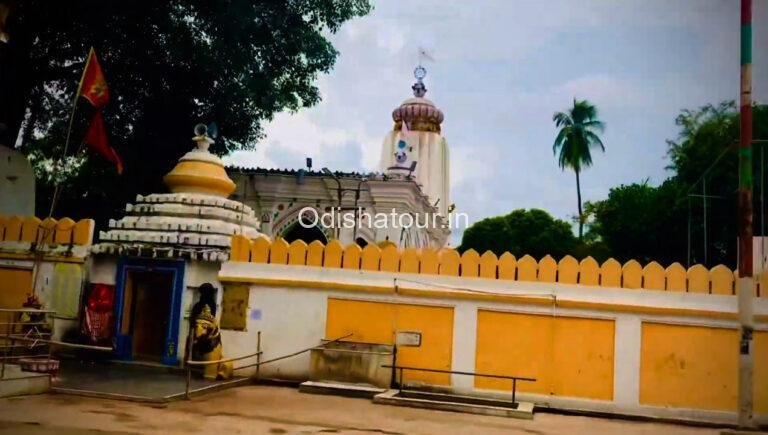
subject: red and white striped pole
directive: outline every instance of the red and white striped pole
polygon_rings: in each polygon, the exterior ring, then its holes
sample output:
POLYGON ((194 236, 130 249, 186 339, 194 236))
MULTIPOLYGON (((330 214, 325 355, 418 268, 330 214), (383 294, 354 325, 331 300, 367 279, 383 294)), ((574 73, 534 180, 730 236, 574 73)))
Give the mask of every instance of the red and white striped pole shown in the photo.
POLYGON ((741 19, 740 56, 741 60, 740 83, 740 131, 739 154, 739 181, 738 204, 739 209, 738 298, 739 321, 741 326, 739 353, 739 378, 738 425, 745 428, 754 427, 753 410, 753 369, 754 365, 753 354, 753 230, 752 226, 753 216, 752 191, 753 186, 752 165, 752 102, 751 91, 752 13, 752 0, 741 0, 741 19))

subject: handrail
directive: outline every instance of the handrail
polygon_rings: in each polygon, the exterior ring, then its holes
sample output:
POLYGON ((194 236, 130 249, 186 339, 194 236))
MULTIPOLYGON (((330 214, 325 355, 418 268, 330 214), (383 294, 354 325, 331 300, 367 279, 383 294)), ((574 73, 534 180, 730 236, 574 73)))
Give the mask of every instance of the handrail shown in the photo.
MULTIPOLYGON (((281 356, 265 361, 260 361, 260 356, 262 355, 261 346, 261 331, 258 332, 257 347, 257 351, 255 354, 213 361, 200 361, 186 360, 186 381, 185 398, 189 399, 190 386, 191 382, 191 366, 205 366, 211 364, 217 364, 223 362, 227 362, 249 358, 255 356, 259 357, 256 363, 249 364, 241 367, 233 368, 233 370, 240 370, 252 367, 256 367, 257 372, 262 365, 289 358, 315 349, 317 346, 309 347, 290 354, 281 356)), ((352 336, 353 334, 351 333, 327 342, 323 344, 328 344, 339 341, 352 336)), ((189 356, 191 353, 191 349, 187 350, 189 356)), ((190 341, 190 347, 192 345, 190 341)))
POLYGON ((332 352, 345 353, 354 353, 376 355, 393 355, 393 352, 383 352, 371 351, 348 349, 332 348, 328 348, 321 346, 317 346, 311 350, 320 350, 332 352))
POLYGON ((89 345, 67 342, 60 341, 56 340, 48 340, 37 338, 21 337, 11 336, 7 336, 7 339, 13 341, 18 341, 35 342, 67 347, 77 348, 110 352, 114 350, 112 347, 89 345))
MULTIPOLYGON (((187 360, 185 364, 196 366, 202 366, 240 360, 249 358, 263 354, 262 350, 255 353, 237 357, 209 361, 187 360)), ((236 368, 235 370, 251 367, 255 365, 262 365, 297 355, 309 351, 322 348, 322 346, 313 346, 294 353, 275 358, 271 360, 261 362, 236 368)), ((323 344, 329 344, 349 337, 353 335, 351 333, 344 336, 323 344)))
POLYGON ((3 312, 22 313, 27 312, 27 313, 31 312, 36 313, 47 313, 45 314, 54 313, 55 315, 56 311, 54 310, 47 310, 31 308, 24 308, 14 309, 0 308, 0 313, 3 312))
MULTIPOLYGON (((306 348, 296 352, 278 357, 265 361, 254 364, 249 365, 240 367, 238 369, 248 368, 254 366, 259 366, 270 363, 285 359, 313 350, 316 346, 306 348)), ((352 337, 350 336, 355 335, 351 333, 333 340, 324 344, 328 344, 339 341, 345 338, 352 337)))
POLYGON ((383 364, 381 367, 386 368, 391 368, 399 371, 400 375, 398 385, 399 391, 402 392, 403 380, 403 371, 408 370, 439 373, 455 374, 460 375, 466 375, 476 377, 498 378, 503 379, 510 379, 513 381, 512 392, 512 403, 516 405, 516 384, 518 380, 532 382, 536 382, 536 378, 516 376, 512 376, 461 371, 457 371, 436 369, 420 368, 414 367, 383 364))
POLYGON ((386 365, 382 365, 382 367, 387 368, 392 368, 408 370, 420 371, 429 372, 444 373, 475 376, 492 378, 513 379, 536 382, 535 378, 517 376, 513 376, 490 374, 479 373, 471 372, 457 371, 434 369, 422 368, 403 366, 386 365))
POLYGON ((261 355, 264 352, 260 351, 255 352, 255 353, 238 357, 229 358, 209 361, 187 360, 186 363, 187 365, 198 366, 203 366, 211 364, 216 364, 220 363, 231 362, 245 359, 261 355))

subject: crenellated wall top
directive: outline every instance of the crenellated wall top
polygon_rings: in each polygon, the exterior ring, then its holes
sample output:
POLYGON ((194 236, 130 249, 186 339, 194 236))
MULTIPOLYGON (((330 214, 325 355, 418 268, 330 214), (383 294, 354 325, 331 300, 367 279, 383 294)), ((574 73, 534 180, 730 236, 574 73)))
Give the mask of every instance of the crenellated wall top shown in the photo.
MULTIPOLYGON (((612 257, 600 264, 590 256, 579 261, 570 255, 558 260, 548 255, 538 260, 528 255, 517 258, 509 252, 499 256, 489 251, 481 254, 471 249, 462 254, 452 249, 398 249, 393 246, 382 248, 372 244, 362 248, 355 244, 344 247, 336 239, 325 245, 318 241, 307 244, 300 240, 289 243, 280 238, 271 241, 265 238, 250 239, 242 236, 233 236, 230 261, 351 269, 374 271, 440 275, 472 278, 569 284, 604 287, 728 295, 736 294, 736 273, 724 265, 718 265, 710 269, 698 264, 686 268, 678 262, 665 267, 654 261, 643 266, 634 259, 622 264, 612 257)), ((768 296, 760 290, 767 277, 761 277, 755 290, 757 296, 768 296)))

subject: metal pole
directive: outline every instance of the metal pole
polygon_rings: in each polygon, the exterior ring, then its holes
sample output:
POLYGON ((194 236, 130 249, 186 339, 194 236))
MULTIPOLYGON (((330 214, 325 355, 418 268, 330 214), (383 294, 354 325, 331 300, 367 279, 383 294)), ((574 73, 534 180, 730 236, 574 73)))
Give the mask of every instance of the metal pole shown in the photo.
POLYGON ((187 324, 189 329, 187 337, 185 352, 184 351, 185 356, 184 365, 186 372, 185 399, 188 400, 190 399, 191 372, 192 367, 189 363, 193 356, 194 334, 194 327, 193 325, 195 321, 193 318, 192 321, 187 324))
POLYGON ((691 199, 689 195, 687 199, 688 205, 688 212, 687 235, 687 261, 686 268, 690 268, 691 264, 691 199))
POLYGON ((354 208, 355 226, 353 232, 353 242, 357 243, 356 242, 358 232, 359 220, 359 202, 361 194, 361 188, 362 184, 367 182, 367 178, 363 178, 359 180, 355 192, 354 208))
POLYGON ((760 239, 761 243, 760 252, 760 269, 758 273, 758 277, 764 270, 765 266, 764 262, 765 258, 765 197, 764 193, 765 183, 765 172, 764 144, 762 142, 760 145, 760 221, 761 219, 760 228, 760 239))
POLYGON ((257 333, 257 363, 255 371, 255 380, 258 381, 261 362, 261 333, 260 329, 257 333))
POLYGON ((352 242, 356 243, 358 227, 359 222, 358 221, 358 205, 360 197, 360 193, 362 181, 360 181, 357 186, 355 192, 354 207, 353 214, 354 212, 355 225, 353 229, 353 233, 352 242))
MULTIPOLYGON (((55 332, 55 314, 48 313, 44 313, 43 315, 45 319, 46 318, 50 315, 51 340, 54 340, 53 339, 55 332)), ((53 345, 50 343, 48 343, 48 362, 49 364, 52 358, 53 345)))
POLYGON ((512 395, 512 403, 515 404, 516 402, 516 379, 513 378, 512 395))
POLYGON ((704 264, 707 265, 708 263, 708 249, 707 251, 708 246, 707 235, 707 202, 706 204, 707 199, 706 194, 706 179, 702 179, 703 193, 702 197, 703 203, 703 234, 704 256, 704 264))
POLYGON ((741 60, 740 83, 740 132, 739 155, 739 238, 738 273, 739 279, 738 308, 741 327, 741 337, 739 349, 739 389, 738 426, 745 428, 754 427, 753 404, 753 327, 753 278, 753 237, 752 222, 753 218, 752 191, 753 184, 752 173, 752 130, 751 65, 752 33, 751 25, 752 17, 752 0, 741 0, 741 33, 740 56, 741 60))
POLYGON ((188 400, 190 399, 190 394, 191 374, 191 366, 188 364, 186 364, 186 378, 185 395, 185 399, 188 400))
POLYGON ((0 368, 0 379, 4 378, 5 370, 5 365, 6 361, 10 355, 9 356, 10 349, 10 345, 11 341, 10 340, 11 330, 13 329, 14 321, 13 313, 9 313, 9 315, 12 319, 7 327, 6 331, 6 335, 4 345, 5 347, 4 352, 4 356, 2 365, 0 368))

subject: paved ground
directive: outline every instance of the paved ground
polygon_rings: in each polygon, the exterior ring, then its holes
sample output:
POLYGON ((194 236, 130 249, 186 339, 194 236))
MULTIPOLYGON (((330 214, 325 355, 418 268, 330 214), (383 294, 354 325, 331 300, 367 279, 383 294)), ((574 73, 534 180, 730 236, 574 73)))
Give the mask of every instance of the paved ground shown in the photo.
MULTIPOLYGON (((61 367, 57 377, 53 381, 53 386, 59 388, 106 393, 113 393, 118 392, 125 395, 149 399, 161 399, 167 396, 180 395, 184 393, 186 386, 186 376, 183 372, 165 367, 160 367, 125 364, 103 363, 83 363, 66 359, 61 361, 61 367)), ((191 390, 201 389, 214 386, 223 382, 206 380, 196 375, 191 378, 191 390)))
POLYGON ((197 433, 214 435, 237 434, 300 434, 323 433, 366 434, 516 434, 538 435, 557 434, 618 434, 622 435, 649 434, 718 434, 719 430, 657 423, 603 419, 542 413, 537 413, 532 421, 377 405, 368 400, 304 394, 292 388, 268 386, 246 386, 222 391, 188 401, 175 402, 165 405, 151 405, 57 394, 0 399, 0 434, 159 433, 197 433))

